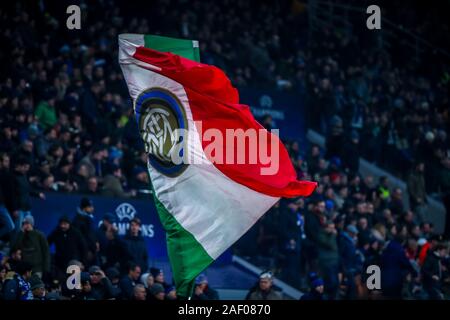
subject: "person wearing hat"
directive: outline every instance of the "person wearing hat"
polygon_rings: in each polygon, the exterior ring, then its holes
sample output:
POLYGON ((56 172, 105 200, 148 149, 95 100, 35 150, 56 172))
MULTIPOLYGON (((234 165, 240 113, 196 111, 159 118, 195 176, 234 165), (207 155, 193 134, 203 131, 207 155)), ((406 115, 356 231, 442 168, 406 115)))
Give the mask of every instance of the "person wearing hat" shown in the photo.
POLYGON ((85 256, 87 249, 86 244, 80 232, 76 229, 72 228, 70 219, 65 214, 59 218, 58 224, 54 230, 50 234, 47 239, 49 245, 54 244, 55 247, 54 262, 57 278, 60 279, 64 278, 69 261, 73 259, 85 261, 85 256))
POLYGON ((137 190, 137 195, 139 196, 140 195, 147 196, 150 189, 149 178, 147 170, 144 167, 140 166, 136 166, 133 170, 133 175, 130 182, 130 187, 135 190, 137 190))
POLYGON ((80 276, 81 290, 74 295, 73 300, 100 300, 100 298, 97 294, 97 293, 92 290, 90 273, 86 272, 81 272, 80 276))
POLYGON ((114 299, 119 296, 120 290, 113 286, 110 280, 99 266, 94 265, 89 268, 90 279, 91 289, 94 294, 101 300, 110 299, 114 299))
POLYGON ((163 286, 159 283, 155 283, 150 289, 150 295, 148 299, 148 300, 153 301, 158 301, 165 300, 165 290, 163 286))
POLYGON ((84 165, 86 166, 88 172, 88 176, 93 176, 102 177, 104 174, 104 163, 103 163, 107 156, 107 150, 105 146, 101 145, 95 145, 90 153, 80 160, 79 166, 84 165))
POLYGON ((106 271, 105 273, 109 280, 110 280, 115 293, 116 293, 117 297, 121 297, 120 280, 120 273, 118 269, 114 267, 109 267, 106 271))
POLYGON ((41 301, 46 300, 46 291, 44 282, 38 277, 36 276, 32 276, 30 280, 30 289, 33 295, 33 300, 39 300, 41 301))
POLYGON ((219 296, 217 291, 209 287, 208 279, 206 275, 202 273, 195 279, 195 285, 194 294, 192 298, 194 300, 219 300, 219 296))
POLYGON ((324 283, 323 279, 318 276, 317 273, 313 272, 309 275, 310 287, 310 291, 305 294, 301 296, 300 300, 307 301, 320 300, 324 300, 324 295, 323 297, 324 289, 324 283))
POLYGON ((164 273, 162 269, 152 267, 151 269, 150 267, 150 272, 154 279, 154 282, 157 283, 161 284, 164 288, 165 289, 167 289, 170 285, 165 282, 164 273))
POLYGON ((32 216, 28 216, 23 219, 22 225, 22 229, 17 236, 11 247, 14 250, 20 249, 22 253, 22 260, 31 264, 33 268, 33 272, 37 274, 41 277, 45 273, 50 271, 50 256, 49 247, 45 235, 40 231, 34 228, 34 219, 32 216))
POLYGON ((172 301, 177 300, 177 295, 175 286, 171 286, 165 290, 165 298, 166 300, 170 300, 172 301))
POLYGON ((86 261, 85 261, 88 265, 96 263, 97 258, 97 254, 100 248, 99 247, 94 220, 94 207, 93 203, 90 199, 83 197, 80 202, 80 206, 77 208, 77 212, 74 219, 73 218, 72 227, 80 232, 82 236, 85 241, 87 249, 86 254, 86 261))
POLYGON ((259 281, 249 292, 247 295, 246 300, 282 300, 281 294, 273 288, 273 283, 274 277, 271 271, 265 271, 260 274, 259 281))
POLYGON ((356 296, 356 288, 355 277, 359 271, 358 264, 356 248, 357 243, 358 239, 358 229, 353 224, 349 224, 344 231, 339 234, 338 241, 339 251, 341 266, 341 270, 343 274, 346 279, 347 286, 346 297, 348 299, 354 299, 356 296))

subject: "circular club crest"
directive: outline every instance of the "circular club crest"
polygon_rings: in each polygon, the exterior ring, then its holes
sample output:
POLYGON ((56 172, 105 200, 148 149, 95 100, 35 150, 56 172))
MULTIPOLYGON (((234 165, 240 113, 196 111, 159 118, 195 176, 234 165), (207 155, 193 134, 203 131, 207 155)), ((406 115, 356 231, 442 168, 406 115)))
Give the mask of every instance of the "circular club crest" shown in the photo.
POLYGON ((145 145, 145 149, 149 156, 149 163, 157 170, 163 174, 169 176, 177 176, 183 172, 188 166, 181 160, 186 147, 186 140, 183 134, 187 129, 187 121, 184 108, 178 98, 169 91, 165 89, 156 87, 147 89, 140 93, 135 102, 135 111, 140 133, 145 145), (174 159, 179 160, 174 163, 174 159))

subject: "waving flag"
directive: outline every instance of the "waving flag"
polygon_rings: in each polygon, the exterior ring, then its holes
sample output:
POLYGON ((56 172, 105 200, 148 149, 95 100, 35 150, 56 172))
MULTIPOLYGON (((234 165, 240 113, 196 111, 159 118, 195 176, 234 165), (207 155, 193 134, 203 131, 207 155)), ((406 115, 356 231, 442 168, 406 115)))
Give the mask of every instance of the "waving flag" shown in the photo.
POLYGON ((148 169, 152 184, 158 214, 167 234, 167 246, 178 294, 186 298, 192 293, 193 279, 245 233, 262 215, 282 197, 308 196, 315 190, 316 182, 298 181, 287 152, 276 135, 268 132, 254 119, 248 107, 239 103, 238 93, 224 73, 216 67, 199 63, 198 45, 196 41, 132 34, 121 34, 119 38, 119 61, 132 98, 137 122, 149 156, 148 169), (235 138, 240 134, 245 134, 239 145, 235 138))

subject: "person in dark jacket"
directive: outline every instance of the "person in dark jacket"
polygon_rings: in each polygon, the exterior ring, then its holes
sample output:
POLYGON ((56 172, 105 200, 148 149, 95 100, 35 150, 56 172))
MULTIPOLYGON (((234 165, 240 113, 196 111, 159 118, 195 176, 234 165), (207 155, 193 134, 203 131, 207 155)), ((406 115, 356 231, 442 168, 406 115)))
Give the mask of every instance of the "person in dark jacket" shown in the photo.
POLYGON ((29 281, 32 275, 32 265, 26 262, 20 261, 16 266, 15 272, 10 279, 6 279, 3 290, 3 298, 6 300, 33 300, 33 296, 30 285, 29 281))
POLYGON ((346 231, 342 231, 339 236, 339 241, 338 241, 340 257, 341 267, 342 272, 347 281, 347 299, 354 299, 356 296, 356 290, 355 277, 357 273, 357 263, 356 246, 358 230, 354 225, 347 225, 346 231))
POLYGON ((11 234, 15 227, 10 211, 11 205, 12 195, 9 190, 11 189, 12 179, 11 175, 9 172, 9 158, 7 154, 0 153, 0 240, 10 241, 11 234))
POLYGON ((112 285, 111 280, 106 277, 104 272, 102 271, 100 267, 96 266, 91 266, 89 269, 90 279, 90 283, 92 288, 92 292, 96 295, 98 299, 102 300, 118 298, 120 291, 112 285))
POLYGON ((99 244, 99 254, 101 263, 104 264, 106 260, 106 251, 105 251, 109 240, 107 238, 107 231, 114 229, 118 229, 117 228, 115 224, 117 219, 116 220, 116 215, 113 214, 108 212, 104 215, 98 228, 96 231, 96 234, 97 240, 99 244))
POLYGON ((195 285, 194 294, 192 298, 194 300, 219 300, 219 297, 218 292, 210 287, 206 275, 202 274, 200 274, 195 280, 195 285))
POLYGON ((148 301, 160 301, 165 300, 165 291, 164 287, 160 284, 155 282, 149 290, 150 295, 147 298, 148 301))
POLYGON ((339 287, 339 281, 338 277, 339 269, 339 255, 337 241, 337 232, 334 223, 329 220, 319 232, 317 237, 318 257, 318 262, 320 273, 324 280, 327 299, 333 300, 336 299, 339 287))
POLYGON ((360 152, 359 143, 359 135, 357 131, 353 130, 351 133, 350 140, 344 146, 343 151, 343 159, 342 157, 344 168, 348 169, 352 173, 359 173, 359 156, 360 152))
POLYGON ((118 229, 114 227, 106 230, 105 233, 106 238, 106 242, 105 246, 102 250, 103 267, 105 268, 114 267, 118 268, 122 273, 127 273, 127 265, 131 258, 128 253, 126 244, 124 240, 119 237, 118 233, 118 229))
POLYGON ((151 269, 150 267, 150 273, 152 276, 154 280, 154 283, 158 283, 162 285, 164 288, 165 289, 169 288, 170 286, 169 284, 165 282, 164 273, 162 269, 152 267, 151 269))
POLYGON ((260 274, 259 281, 256 286, 253 287, 246 296, 246 300, 282 300, 281 294, 273 288, 273 282, 274 278, 272 272, 268 271, 265 271, 260 274))
POLYGON ((91 200, 86 198, 82 198, 76 215, 72 223, 72 227, 80 232, 84 239, 87 247, 86 260, 86 265, 92 265, 97 263, 97 254, 99 250, 99 245, 95 231, 94 216, 94 206, 91 200))
POLYGON ((11 246, 13 250, 21 249, 22 255, 22 260, 31 264, 33 268, 33 272, 36 273, 41 277, 46 273, 50 271, 50 256, 48 244, 45 235, 40 231, 34 228, 34 218, 31 216, 26 216, 23 221, 22 231, 17 236, 11 246))
POLYGON ((401 299, 402 295, 402 290, 405 278, 408 273, 415 275, 416 273, 406 255, 404 247, 402 245, 403 240, 401 236, 397 236, 396 238, 388 242, 382 254, 380 267, 381 271, 381 287, 384 296, 393 299, 401 299))
POLYGON ((100 298, 97 293, 92 290, 90 273, 86 272, 81 272, 80 277, 81 286, 81 290, 73 297, 73 300, 100 300, 100 298))
POLYGON ((48 300, 46 298, 46 291, 44 282, 38 277, 36 276, 32 276, 29 283, 30 283, 30 289, 33 295, 33 300, 42 301, 48 300))
POLYGON ((132 260, 141 267, 141 270, 148 271, 148 253, 144 238, 140 233, 141 223, 140 219, 134 217, 130 222, 130 228, 128 234, 124 238, 126 245, 128 253, 132 260))
POLYGON ((429 299, 436 300, 443 300, 444 296, 441 290, 442 274, 442 269, 441 260, 447 256, 448 252, 448 248, 442 244, 437 244, 433 249, 428 251, 428 252, 421 270, 423 279, 423 286, 429 297, 429 299))
POLYGON ((41 197, 40 198, 45 200, 45 195, 41 192, 35 191, 31 186, 29 182, 27 174, 29 170, 30 166, 26 159, 19 157, 15 163, 14 170, 13 174, 14 174, 13 184, 11 187, 14 191, 14 196, 16 199, 13 210, 13 216, 15 221, 15 225, 16 231, 19 231, 22 225, 22 222, 25 217, 31 215, 31 196, 41 197))
POLYGON ((140 277, 141 272, 141 268, 136 264, 134 263, 130 263, 129 266, 128 270, 128 274, 121 279, 119 284, 122 294, 122 299, 127 300, 131 300, 133 296, 133 291, 134 287, 137 283, 140 277))
POLYGON ((47 238, 49 245, 55 244, 55 249, 54 262, 58 278, 65 277, 66 269, 70 260, 75 259, 81 261, 85 261, 85 254, 87 250, 85 242, 80 232, 76 229, 72 228, 70 219, 66 216, 62 216, 59 220, 58 225, 47 238))
POLYGON ((314 204, 313 210, 305 212, 304 230, 306 238, 304 242, 304 248, 306 259, 310 264, 312 268, 316 268, 317 262, 317 246, 316 244, 318 240, 317 238, 323 222, 325 218, 325 210, 326 208, 324 200, 317 200, 314 204))
POLYGON ((411 208, 417 215, 421 222, 426 221, 425 211, 427 202, 426 193, 425 179, 424 174, 424 162, 418 162, 415 166, 414 170, 408 175, 407 180, 407 188, 409 195, 410 202, 411 208))
POLYGON ((301 296, 300 300, 307 301, 320 300, 324 300, 324 283, 323 279, 318 276, 317 273, 313 272, 309 275, 310 287, 310 291, 306 293, 301 296))

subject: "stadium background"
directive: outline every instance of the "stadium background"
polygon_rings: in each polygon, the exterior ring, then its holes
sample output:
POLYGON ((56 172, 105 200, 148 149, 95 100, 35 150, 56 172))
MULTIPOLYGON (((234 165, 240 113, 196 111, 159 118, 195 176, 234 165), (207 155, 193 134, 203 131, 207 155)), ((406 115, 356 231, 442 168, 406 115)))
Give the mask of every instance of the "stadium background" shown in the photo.
MULTIPOLYGON (((348 278, 355 278, 355 287, 368 264, 386 264, 382 248, 395 238, 409 264, 388 265, 384 286, 389 288, 389 279, 401 275, 401 295, 406 298, 425 299, 434 293, 425 280, 419 257, 424 242, 443 241, 435 235, 449 235, 449 225, 445 208, 449 201, 448 86, 448 27, 445 17, 445 1, 432 7, 402 1, 380 2, 383 18, 381 31, 369 31, 365 26, 367 1, 308 1, 223 1, 217 4, 198 1, 156 1, 140 6, 121 1, 99 1, 80 3, 83 16, 81 30, 67 30, 65 23, 67 6, 78 2, 57 1, 21 1, 1 5, 0 16, 2 49, 0 55, 1 82, 0 101, 1 202, 10 215, 32 213, 36 227, 47 235, 56 227, 61 216, 66 215, 72 220, 83 197, 91 198, 95 207, 95 228, 105 217, 125 224, 97 255, 105 257, 102 269, 118 263, 119 270, 126 268, 120 261, 108 261, 107 251, 120 248, 126 226, 134 216, 140 218, 151 266, 165 269, 166 281, 170 283, 170 269, 165 258, 164 235, 151 202, 145 168, 146 158, 132 113, 131 104, 117 61, 117 34, 125 32, 158 34, 200 40, 202 62, 216 65, 225 71, 239 91, 242 102, 250 105, 254 114, 266 128, 279 128, 300 178, 318 181, 320 186, 315 196, 307 200, 281 201, 206 273, 212 287, 221 289, 222 297, 243 297, 265 268, 275 272, 277 286, 290 298, 296 298, 309 289, 308 272, 320 270, 328 295, 341 298, 376 297, 376 293, 349 290, 348 278), (346 251, 344 235, 348 225, 355 225, 359 231, 354 251, 346 251), (326 243, 312 235, 324 233, 326 228, 337 229, 338 234, 326 243), (29 170, 25 175, 15 170, 28 164, 29 170), (424 163, 424 173, 416 170, 418 163, 424 163), (38 197, 41 192, 46 195, 45 200, 38 197)), ((16 235, 7 229, 8 222, 2 221, 3 264, 15 249, 25 245, 14 240, 16 235)), ((43 278, 49 286, 58 275, 52 266, 43 278)), ((438 290, 447 290, 445 258, 438 290)), ((86 268, 102 262, 86 259, 86 268)), ((397 296, 397 283, 391 297, 397 296)))

